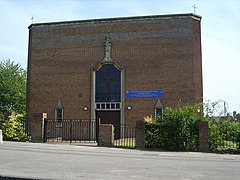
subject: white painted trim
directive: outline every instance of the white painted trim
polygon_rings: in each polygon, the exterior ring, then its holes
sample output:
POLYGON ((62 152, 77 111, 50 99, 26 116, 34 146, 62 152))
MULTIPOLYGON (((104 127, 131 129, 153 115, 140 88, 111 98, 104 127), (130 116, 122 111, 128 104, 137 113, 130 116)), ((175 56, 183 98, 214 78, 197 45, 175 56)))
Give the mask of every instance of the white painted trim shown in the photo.
MULTIPOLYGON (((125 95, 124 78, 124 68, 119 65, 118 65, 116 61, 111 61, 113 62, 103 62, 98 65, 98 66, 93 69, 92 74, 92 78, 91 85, 92 83, 91 94, 91 119, 96 119, 96 114, 97 108, 96 110, 95 94, 96 88, 95 90, 96 81, 95 83, 96 75, 96 71, 98 71, 103 65, 110 64, 114 65, 115 68, 119 70, 120 70, 121 74, 121 96, 120 109, 108 109, 108 111, 114 111, 119 110, 120 112, 120 124, 121 126, 125 124, 124 112, 125 102, 124 104, 125 95)), ((125 132, 121 132, 121 136, 125 135, 123 133, 125 132)), ((101 109, 97 110, 100 111, 104 111, 101 109)))
POLYGON ((95 105, 95 85, 96 71, 94 70, 92 70, 92 74, 91 87, 91 122, 94 122, 90 124, 92 125, 91 130, 93 130, 93 133, 91 133, 93 137, 91 138, 95 139, 97 138, 96 135, 96 125, 97 121, 96 120, 95 105))

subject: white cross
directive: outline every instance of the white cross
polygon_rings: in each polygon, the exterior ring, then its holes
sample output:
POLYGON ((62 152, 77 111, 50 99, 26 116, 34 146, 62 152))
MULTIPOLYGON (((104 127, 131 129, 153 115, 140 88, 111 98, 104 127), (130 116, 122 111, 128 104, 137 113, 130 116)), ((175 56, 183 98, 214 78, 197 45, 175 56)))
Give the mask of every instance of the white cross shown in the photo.
POLYGON ((195 4, 192 6, 194 10, 194 14, 196 14, 196 12, 197 6, 196 8, 195 4))

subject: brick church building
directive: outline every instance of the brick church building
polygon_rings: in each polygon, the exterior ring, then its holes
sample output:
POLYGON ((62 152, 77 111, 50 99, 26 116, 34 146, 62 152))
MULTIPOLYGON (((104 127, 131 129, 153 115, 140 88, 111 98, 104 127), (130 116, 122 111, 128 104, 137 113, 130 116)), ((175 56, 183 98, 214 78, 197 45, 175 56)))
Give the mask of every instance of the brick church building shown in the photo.
POLYGON ((83 119, 98 122, 100 118, 102 123, 107 123, 115 125, 135 125, 136 121, 142 120, 144 116, 160 114, 164 107, 176 107, 179 102, 191 104, 202 102, 203 93, 202 80, 201 31, 201 17, 195 14, 175 14, 173 15, 165 15, 99 19, 61 22, 30 24, 29 29, 28 72, 27 91, 27 115, 29 119, 29 132, 33 139, 41 139, 42 127, 42 121, 37 119, 45 112, 48 118, 60 122, 65 119, 83 119))

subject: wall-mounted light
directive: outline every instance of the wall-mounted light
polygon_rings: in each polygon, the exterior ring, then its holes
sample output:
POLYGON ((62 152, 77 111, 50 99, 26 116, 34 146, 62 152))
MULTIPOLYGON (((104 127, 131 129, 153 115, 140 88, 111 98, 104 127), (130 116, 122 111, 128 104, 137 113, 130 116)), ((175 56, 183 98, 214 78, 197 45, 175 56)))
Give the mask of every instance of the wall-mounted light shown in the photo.
POLYGON ((85 105, 83 108, 84 111, 87 111, 88 109, 87 105, 86 107, 85 105))
POLYGON ((127 108, 127 110, 132 110, 132 106, 130 105, 128 105, 127 108))
POLYGON ((82 93, 80 91, 78 94, 79 99, 80 98, 82 98, 82 93))

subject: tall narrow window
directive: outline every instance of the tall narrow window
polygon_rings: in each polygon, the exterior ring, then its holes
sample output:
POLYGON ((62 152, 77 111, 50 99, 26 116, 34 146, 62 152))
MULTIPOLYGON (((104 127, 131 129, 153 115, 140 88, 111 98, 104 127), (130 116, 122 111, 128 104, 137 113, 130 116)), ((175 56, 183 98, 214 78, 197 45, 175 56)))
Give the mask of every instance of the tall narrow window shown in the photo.
POLYGON ((155 107, 155 117, 157 117, 160 118, 158 117, 162 118, 163 114, 163 106, 160 100, 161 99, 158 99, 156 104, 155 107))
POLYGON ((64 109, 62 105, 60 100, 59 100, 55 109, 55 115, 56 127, 62 127, 63 117, 63 109, 64 109))
POLYGON ((103 65, 96 73, 96 97, 95 102, 121 102, 121 71, 117 69, 114 65, 110 64, 105 64, 107 65, 103 65))

